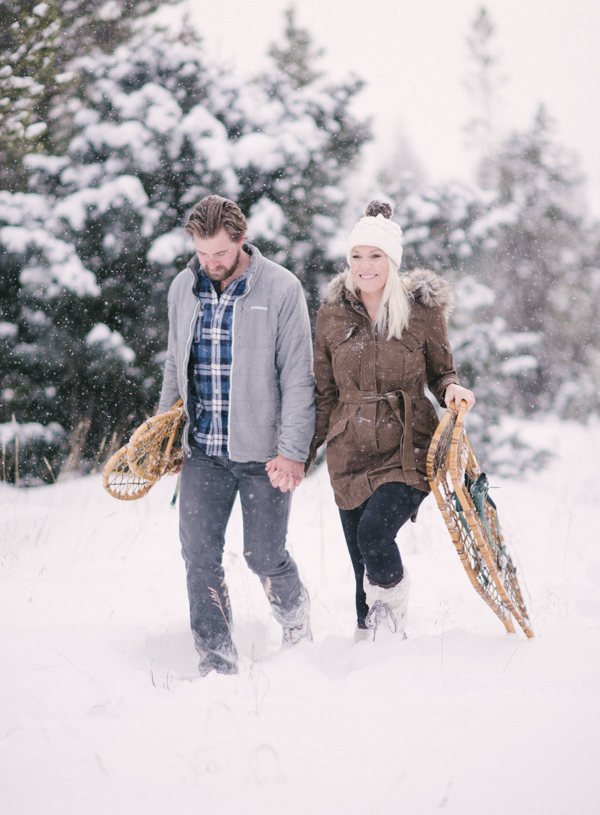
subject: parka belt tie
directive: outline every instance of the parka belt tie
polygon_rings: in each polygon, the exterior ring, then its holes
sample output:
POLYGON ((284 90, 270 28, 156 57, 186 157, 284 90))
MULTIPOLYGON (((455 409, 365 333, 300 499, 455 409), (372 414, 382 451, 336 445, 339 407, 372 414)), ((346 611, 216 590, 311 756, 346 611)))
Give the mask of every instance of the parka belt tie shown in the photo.
POLYGON ((387 401, 394 415, 404 429, 404 433, 402 457, 402 467, 407 484, 414 486, 422 485, 416 470, 416 462, 414 452, 412 426, 413 420, 412 399, 424 397, 422 386, 415 386, 406 389, 383 393, 355 390, 339 392, 338 400, 343 403, 352 404, 372 403, 380 401, 387 401), (402 397, 404 405, 404 416, 400 409, 400 397, 402 397))

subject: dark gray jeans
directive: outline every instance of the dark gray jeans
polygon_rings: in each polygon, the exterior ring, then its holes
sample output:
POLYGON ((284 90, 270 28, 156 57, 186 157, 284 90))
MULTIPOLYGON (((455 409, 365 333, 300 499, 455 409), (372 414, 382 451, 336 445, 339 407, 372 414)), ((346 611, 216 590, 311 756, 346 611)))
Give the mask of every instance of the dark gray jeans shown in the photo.
POLYGON ((226 527, 238 492, 242 507, 244 532, 244 556, 248 565, 260 578, 276 619, 285 627, 293 627, 303 622, 307 606, 307 597, 295 563, 285 548, 291 493, 283 493, 271 485, 263 462, 236 463, 225 457, 208 456, 201 448, 191 446, 191 456, 185 456, 181 475, 180 510, 180 537, 186 569, 191 622, 196 648, 200 656, 200 672, 205 673, 213 668, 225 673, 234 671, 237 654, 231 635, 233 626, 230 604, 222 563, 226 527))

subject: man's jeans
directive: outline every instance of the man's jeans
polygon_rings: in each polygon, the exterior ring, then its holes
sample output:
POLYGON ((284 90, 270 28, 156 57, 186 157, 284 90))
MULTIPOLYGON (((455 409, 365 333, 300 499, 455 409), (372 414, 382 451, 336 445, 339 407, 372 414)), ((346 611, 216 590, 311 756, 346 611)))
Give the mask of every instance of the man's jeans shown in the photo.
POLYGON ((208 456, 201 448, 191 446, 191 456, 185 456, 181 476, 180 511, 180 536, 186 569, 192 631, 200 660, 200 672, 205 673, 213 668, 222 672, 234 672, 237 653, 232 638, 232 616, 222 563, 226 527, 238 492, 241 500, 244 532, 244 556, 248 565, 260 578, 276 619, 285 627, 295 627, 305 620, 308 609, 308 597, 299 577, 296 565, 285 548, 291 493, 283 493, 271 485, 263 462, 236 463, 225 457, 208 456))

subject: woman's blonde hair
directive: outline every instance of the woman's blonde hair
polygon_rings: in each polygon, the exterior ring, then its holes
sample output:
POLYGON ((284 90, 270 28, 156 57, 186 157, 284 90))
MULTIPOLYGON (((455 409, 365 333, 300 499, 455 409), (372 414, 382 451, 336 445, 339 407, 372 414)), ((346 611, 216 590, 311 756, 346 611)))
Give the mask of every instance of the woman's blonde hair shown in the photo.
MULTIPOLYGON (((403 332, 408 326, 410 319, 410 302, 406 288, 398 273, 398 268, 388 255, 389 273, 382 295, 377 315, 373 323, 375 329, 383 337, 387 332, 387 339, 395 338, 400 339, 403 332)), ((345 274, 345 286, 360 299, 360 289, 356 286, 351 269, 349 267, 345 274)))

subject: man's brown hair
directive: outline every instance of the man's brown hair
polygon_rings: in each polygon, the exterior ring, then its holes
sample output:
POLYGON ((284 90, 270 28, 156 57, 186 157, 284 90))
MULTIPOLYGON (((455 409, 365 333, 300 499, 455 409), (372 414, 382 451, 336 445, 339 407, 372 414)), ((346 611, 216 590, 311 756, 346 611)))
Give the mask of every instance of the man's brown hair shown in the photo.
POLYGON ((196 235, 201 238, 213 238, 223 227, 232 240, 236 242, 247 233, 247 221, 237 204, 230 200, 217 195, 211 195, 202 199, 193 209, 185 226, 186 232, 192 236, 196 235))

